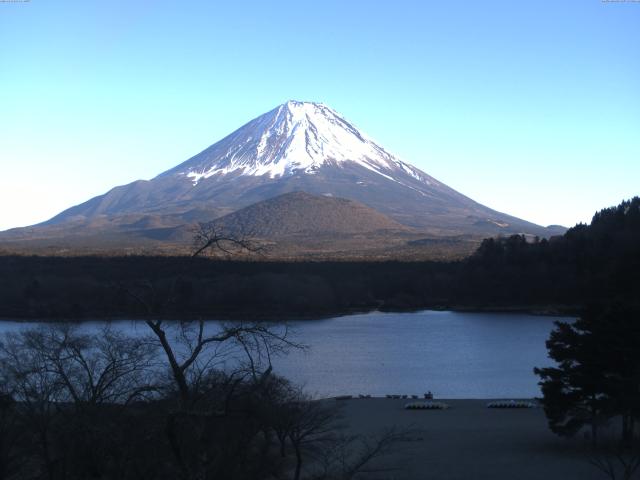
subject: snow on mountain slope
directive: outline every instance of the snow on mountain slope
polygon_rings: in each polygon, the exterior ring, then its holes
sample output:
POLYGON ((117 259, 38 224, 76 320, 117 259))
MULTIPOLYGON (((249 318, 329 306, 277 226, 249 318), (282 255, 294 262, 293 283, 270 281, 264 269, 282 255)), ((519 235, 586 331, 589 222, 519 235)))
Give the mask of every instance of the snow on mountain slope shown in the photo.
POLYGON ((273 179, 302 171, 307 174, 315 174, 322 165, 340 166, 343 162, 352 162, 391 180, 395 180, 393 173, 400 171, 428 184, 436 181, 410 165, 403 162, 378 145, 352 125, 342 116, 324 104, 307 102, 290 101, 255 119, 192 159, 165 173, 183 175, 192 180, 194 185, 202 180, 213 176, 234 173, 241 175, 260 176, 265 175, 273 179))

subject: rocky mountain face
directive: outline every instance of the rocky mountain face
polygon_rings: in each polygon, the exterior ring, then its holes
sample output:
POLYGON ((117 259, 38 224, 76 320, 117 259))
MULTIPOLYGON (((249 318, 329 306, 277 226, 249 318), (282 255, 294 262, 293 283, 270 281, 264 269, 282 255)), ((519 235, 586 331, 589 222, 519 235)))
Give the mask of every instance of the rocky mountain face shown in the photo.
POLYGON ((315 230, 334 234, 352 234, 357 225, 380 225, 376 231, 400 232, 414 231, 428 237, 474 236, 479 237, 518 233, 545 236, 561 233, 561 228, 548 229, 488 208, 463 195, 387 151, 326 105, 315 103, 290 101, 258 117, 188 160, 148 181, 140 180, 118 187, 62 212, 48 221, 36 226, 7 232, 0 236, 6 239, 101 235, 106 238, 115 232, 114 243, 122 234, 132 238, 177 238, 184 227, 202 221, 209 221, 236 212, 224 220, 230 225, 250 224, 262 232, 277 232, 280 237, 291 232, 292 225, 302 225, 304 218, 322 218, 315 230), (272 204, 267 200, 293 192, 308 193, 284 197, 272 204), (329 207, 331 197, 345 199, 329 207), (336 208, 334 215, 327 215, 328 208, 336 208), (241 210, 257 203, 255 209, 241 210), (314 207, 320 216, 312 217, 314 207))

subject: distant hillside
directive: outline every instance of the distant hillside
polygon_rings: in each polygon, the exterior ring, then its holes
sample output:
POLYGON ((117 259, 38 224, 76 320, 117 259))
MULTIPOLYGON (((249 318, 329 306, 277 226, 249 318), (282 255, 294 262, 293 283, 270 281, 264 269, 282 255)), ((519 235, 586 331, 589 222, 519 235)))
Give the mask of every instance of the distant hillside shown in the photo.
POLYGON ((253 237, 279 239, 292 236, 337 236, 386 231, 403 232, 410 232, 410 229, 381 213, 353 200, 314 195, 299 191, 285 194, 254 204, 216 220, 231 232, 248 234, 253 237))

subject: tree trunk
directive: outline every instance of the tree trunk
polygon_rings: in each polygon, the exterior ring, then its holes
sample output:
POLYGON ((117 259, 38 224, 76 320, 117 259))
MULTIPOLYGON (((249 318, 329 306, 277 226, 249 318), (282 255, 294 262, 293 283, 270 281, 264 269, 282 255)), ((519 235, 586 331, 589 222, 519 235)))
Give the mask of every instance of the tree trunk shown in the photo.
POLYGON ((633 427, 632 423, 634 418, 626 412, 622 414, 622 439, 623 447, 627 448, 631 446, 633 439, 633 427))
POLYGON ((177 361, 174 352, 166 338, 166 335, 160 326, 154 324, 153 321, 146 321, 147 324, 156 335, 157 336, 169 362, 172 373, 180 394, 181 405, 183 409, 187 409, 189 400, 190 393, 187 381, 183 371, 177 361))
POLYGON ((171 450, 182 473, 182 478, 186 480, 190 478, 189 470, 184 460, 176 431, 176 421, 175 414, 168 413, 166 418, 165 431, 171 450))
POLYGON ((51 457, 49 445, 48 435, 48 431, 46 430, 40 432, 40 441, 43 453, 45 466, 49 480, 55 480, 54 462, 51 457))
POLYGON ((597 446, 597 435, 598 423, 597 425, 598 419, 598 412, 594 405, 596 400, 594 396, 592 396, 591 399, 590 411, 591 415, 591 429, 592 445, 593 447, 597 446))
POLYGON ((280 447, 280 452, 281 458, 285 458, 286 456, 286 444, 285 446, 286 439, 280 438, 279 437, 280 447))
POLYGON ((294 477, 294 480, 298 480, 300 479, 302 460, 302 456, 300 448, 300 446, 296 441, 292 442, 294 447, 296 459, 296 465, 294 477))

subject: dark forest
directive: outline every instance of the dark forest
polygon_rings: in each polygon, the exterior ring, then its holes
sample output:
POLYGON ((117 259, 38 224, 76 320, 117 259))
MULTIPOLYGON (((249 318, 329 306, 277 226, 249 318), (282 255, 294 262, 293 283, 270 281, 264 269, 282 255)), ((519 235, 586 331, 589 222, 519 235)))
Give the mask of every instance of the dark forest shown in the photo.
POLYGON ((144 318, 150 316, 180 319, 193 318, 248 318, 255 319, 310 318, 377 309, 395 311, 431 308, 494 310, 519 310, 543 313, 576 312, 589 303, 618 301, 637 303, 640 295, 640 197, 594 214, 591 225, 579 224, 561 236, 532 241, 518 235, 484 240, 476 252, 466 260, 447 262, 276 262, 264 260, 216 260, 203 257, 132 256, 114 257, 80 257, 0 256, 0 316, 6 318, 29 319, 144 318), (135 296, 147 299, 142 303, 135 296))

